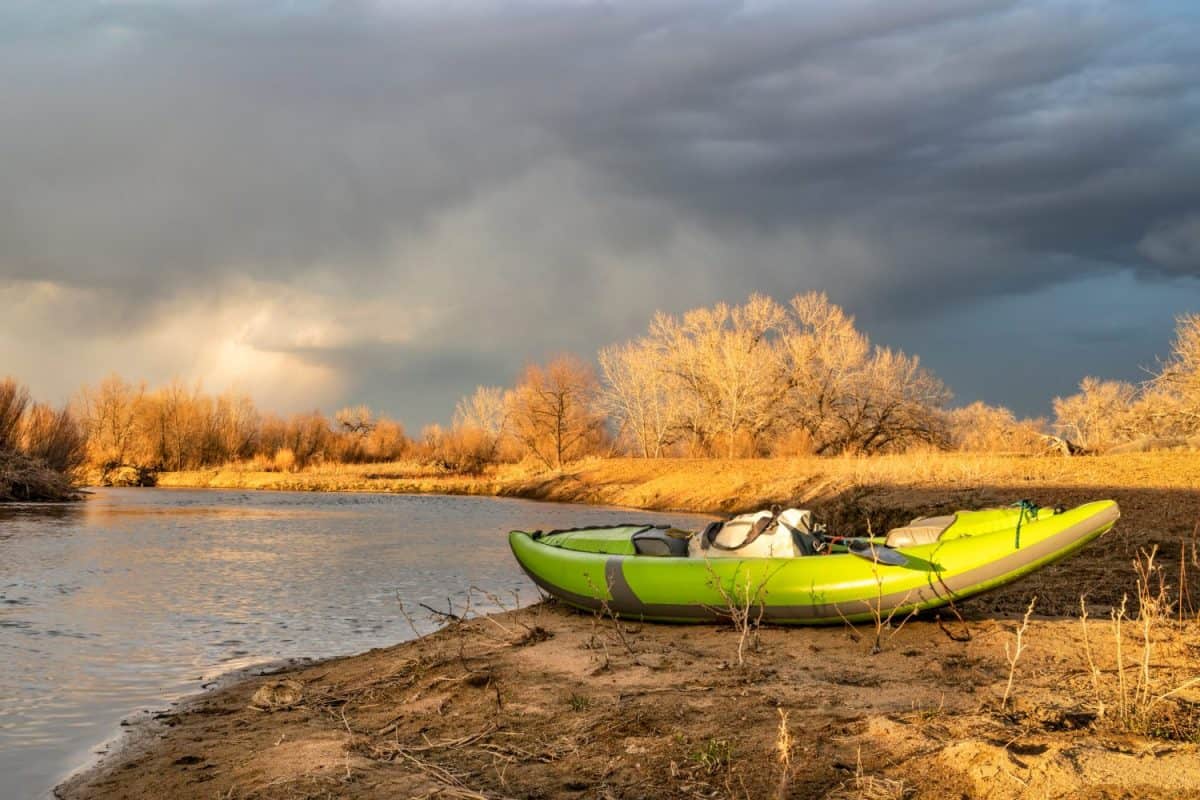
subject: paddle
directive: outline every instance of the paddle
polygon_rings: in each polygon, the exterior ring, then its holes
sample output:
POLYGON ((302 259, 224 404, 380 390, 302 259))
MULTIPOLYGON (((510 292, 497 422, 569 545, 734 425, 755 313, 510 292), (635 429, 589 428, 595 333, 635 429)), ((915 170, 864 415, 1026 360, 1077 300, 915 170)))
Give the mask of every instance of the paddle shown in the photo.
POLYGON ((908 558, 898 551, 884 545, 862 540, 847 540, 846 545, 848 552, 865 559, 881 564, 892 566, 905 566, 908 562, 908 558))

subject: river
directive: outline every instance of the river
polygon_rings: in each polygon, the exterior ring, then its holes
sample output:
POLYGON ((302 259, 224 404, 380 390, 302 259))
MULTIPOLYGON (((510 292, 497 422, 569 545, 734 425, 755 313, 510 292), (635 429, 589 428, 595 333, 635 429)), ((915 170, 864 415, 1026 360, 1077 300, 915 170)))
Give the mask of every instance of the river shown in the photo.
POLYGON ((505 534, 510 529, 542 529, 641 520, 699 527, 704 517, 506 499, 433 495, 340 494, 209 490, 103 489, 77 504, 0 506, 0 800, 49 797, 52 786, 118 732, 118 722, 196 691, 217 675, 264 662, 352 653, 414 637, 401 611, 401 602, 424 633, 436 625, 419 604, 462 610, 470 593, 476 609, 489 602, 471 586, 498 596, 506 603, 530 603, 537 594, 509 554, 505 534))

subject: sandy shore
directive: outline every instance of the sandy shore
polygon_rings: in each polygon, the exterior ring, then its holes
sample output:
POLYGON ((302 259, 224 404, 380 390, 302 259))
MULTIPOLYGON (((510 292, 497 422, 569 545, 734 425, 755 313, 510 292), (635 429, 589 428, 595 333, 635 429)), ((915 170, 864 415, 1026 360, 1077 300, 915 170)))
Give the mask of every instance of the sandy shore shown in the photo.
POLYGON ((877 463, 873 482, 837 466, 817 475, 798 462, 716 462, 700 481, 689 462, 677 462, 673 473, 630 462, 586 464, 542 486, 548 498, 720 511, 759 501, 810 501, 830 519, 880 526, 918 514, 1027 498, 1070 505, 1099 497, 1117 498, 1124 514, 1116 529, 1073 558, 963 606, 964 619, 894 621, 876 637, 875 628, 763 629, 745 642, 744 661, 738 664, 739 634, 730 627, 633 624, 578 613, 550 604, 451 625, 426 639, 247 680, 194 698, 157 722, 140 745, 59 787, 63 798, 546 797, 865 797, 869 798, 1196 797, 1200 779, 1200 682, 1199 581, 1191 549, 1200 512, 1197 458, 1179 455, 1074 460, 1016 459, 950 478, 964 463, 937 463, 912 480, 889 479, 877 463), (1157 544, 1164 605, 1148 606, 1145 620, 1114 627, 1109 613, 1128 594, 1131 613, 1137 614, 1136 555, 1157 544), (1021 615, 1034 594, 1038 598, 1013 667, 1021 615), (1091 619, 1085 629, 1078 616, 1080 596, 1085 594, 1091 619))
MULTIPOLYGON (((1076 620, 1032 620, 1007 706, 1001 707, 1009 671, 1004 645, 1013 643, 1018 620, 916 621, 883 634, 881 653, 870 655, 873 631, 838 629, 763 629, 737 664, 737 634, 727 628, 621 624, 545 605, 449 627, 423 640, 250 680, 198 697, 158 721, 146 744, 59 789, 62 798, 731 797, 1011 798, 1028 797, 1195 797, 1200 771, 1194 716, 1176 721, 1193 726, 1173 737, 1132 734, 1114 722, 1111 708, 1102 720, 1080 652, 1082 627, 1076 620)), ((1195 628, 1156 656, 1154 669, 1180 680, 1200 644, 1195 628)))

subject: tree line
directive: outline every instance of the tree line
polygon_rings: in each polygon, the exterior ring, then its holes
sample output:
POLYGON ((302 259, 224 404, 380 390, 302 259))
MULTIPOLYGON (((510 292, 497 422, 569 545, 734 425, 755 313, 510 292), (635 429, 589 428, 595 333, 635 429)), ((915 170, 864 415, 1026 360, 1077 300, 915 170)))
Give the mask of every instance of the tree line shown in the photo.
POLYGON ((1050 445, 1069 444, 1070 453, 1200 444, 1200 313, 1179 317, 1169 356, 1142 385, 1084 377, 1077 394, 1053 399, 1054 419, 1019 419, 1009 409, 980 402, 950 409, 951 391, 914 356, 872 343, 848 314, 821 293, 806 293, 784 305, 758 294, 739 307, 722 303, 676 315, 657 313, 644 336, 600 350, 596 369, 571 354, 527 367, 513 388, 483 387, 459 402, 452 427, 425 429, 424 450, 449 468, 474 469, 489 462, 532 458, 550 469, 586 455, 624 454, 645 457, 755 457, 903 452, 918 447, 974 452, 1041 453, 1050 445))
POLYGON ((202 468, 236 462, 250 462, 261 469, 293 470, 327 462, 348 463, 395 461, 405 456, 411 444, 402 425, 363 406, 343 408, 330 419, 317 410, 285 416, 260 411, 247 395, 231 392, 213 395, 177 379, 155 390, 112 375, 93 387, 83 387, 73 405, 85 438, 87 463, 103 472, 126 466, 175 471, 202 468))
POLYGON ((820 293, 806 293, 784 304, 757 294, 741 305, 718 304, 677 315, 657 313, 642 336, 601 349, 593 364, 569 353, 525 368, 511 387, 481 386, 458 402, 450 426, 430 425, 411 438, 401 423, 362 406, 343 408, 330 417, 318 411, 283 416, 259 410, 248 396, 233 392, 211 394, 177 379, 157 389, 113 375, 81 390, 66 408, 34 403, 12 378, 0 383, 0 452, 18 452, 55 470, 69 472, 85 465, 103 474, 127 466, 149 471, 194 469, 236 463, 255 469, 288 471, 322 464, 415 460, 453 471, 478 472, 493 463, 526 460, 551 468, 591 455, 718 457, 755 457, 903 452, 918 447, 981 452, 1038 452, 1051 431, 1081 450, 1097 452, 1147 441, 1183 443, 1200 435, 1200 314, 1180 317, 1170 355, 1143 385, 1085 377, 1077 394, 1053 399, 1054 419, 1018 419, 1009 409, 978 403, 950 409, 951 391, 914 356, 872 343, 846 312, 820 293))

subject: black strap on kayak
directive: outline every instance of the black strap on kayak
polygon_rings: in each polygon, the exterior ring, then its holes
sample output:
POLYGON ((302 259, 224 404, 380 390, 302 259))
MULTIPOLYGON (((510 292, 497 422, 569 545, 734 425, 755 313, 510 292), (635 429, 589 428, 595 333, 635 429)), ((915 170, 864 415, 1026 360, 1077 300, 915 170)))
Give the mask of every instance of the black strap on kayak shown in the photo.
POLYGON ((809 532, 794 528, 780 520, 779 525, 790 533, 794 546, 799 553, 803 556, 817 555, 824 547, 825 543, 815 535, 809 532))
POLYGON ((737 545, 726 545, 716 541, 716 536, 723 528, 725 522, 718 522, 710 523, 703 531, 701 537, 701 550, 712 548, 725 551, 734 551, 746 546, 754 541, 775 522, 775 514, 769 517, 763 517, 755 521, 745 539, 737 545))

